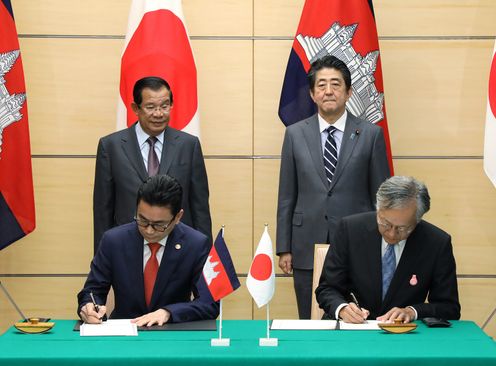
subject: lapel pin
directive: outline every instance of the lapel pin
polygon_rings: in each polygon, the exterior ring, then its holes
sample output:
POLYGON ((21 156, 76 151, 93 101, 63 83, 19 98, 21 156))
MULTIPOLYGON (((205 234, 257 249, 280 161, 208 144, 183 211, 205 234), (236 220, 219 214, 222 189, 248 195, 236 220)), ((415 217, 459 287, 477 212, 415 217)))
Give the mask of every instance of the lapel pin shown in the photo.
POLYGON ((176 250, 180 250, 181 248, 181 244, 175 244, 175 248, 176 250))
POLYGON ((413 286, 417 285, 418 281, 416 276, 417 275, 413 274, 409 282, 410 285, 413 286))

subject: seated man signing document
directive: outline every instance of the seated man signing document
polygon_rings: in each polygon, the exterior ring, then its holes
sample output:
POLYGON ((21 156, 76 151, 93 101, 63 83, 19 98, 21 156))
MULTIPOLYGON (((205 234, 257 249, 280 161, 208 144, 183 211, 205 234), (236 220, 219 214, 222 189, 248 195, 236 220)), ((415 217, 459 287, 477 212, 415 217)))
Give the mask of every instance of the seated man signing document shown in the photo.
POLYGON ((111 285, 115 295, 115 307, 109 318, 124 319, 131 318, 139 326, 163 325, 168 322, 181 322, 216 318, 219 312, 219 303, 199 299, 196 285, 209 252, 211 244, 207 236, 180 222, 183 212, 181 208, 182 196, 182 188, 176 180, 166 175, 156 175, 146 180, 139 188, 135 221, 111 229, 104 233, 97 252, 91 264, 91 269, 83 289, 78 295, 78 313, 83 321, 90 323, 100 323, 106 312, 105 302, 111 285), (92 301, 92 294, 97 307, 92 301), (196 299, 191 300, 192 293, 196 299))
POLYGON ((394 176, 385 181, 379 188, 376 196, 377 204, 377 212, 370 212, 345 217, 341 221, 326 258, 316 295, 319 305, 325 312, 324 318, 340 319, 350 323, 361 323, 368 319, 376 319, 383 322, 389 322, 400 319, 405 323, 424 317, 435 317, 447 319, 460 319, 460 313, 455 265, 450 235, 433 225, 423 220, 422 216, 430 209, 430 198, 426 186, 412 177, 394 176))

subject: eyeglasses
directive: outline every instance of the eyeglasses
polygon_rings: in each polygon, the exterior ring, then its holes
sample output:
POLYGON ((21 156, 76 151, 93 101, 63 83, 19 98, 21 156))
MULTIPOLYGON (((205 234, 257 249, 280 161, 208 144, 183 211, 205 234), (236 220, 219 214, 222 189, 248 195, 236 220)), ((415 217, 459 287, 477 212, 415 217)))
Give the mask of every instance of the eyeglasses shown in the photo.
POLYGON ((160 106, 150 105, 146 105, 139 108, 141 108, 148 114, 152 114, 156 111, 158 110, 160 112, 165 113, 169 112, 171 108, 171 104, 169 102, 168 104, 164 104, 160 106))
POLYGON ((167 224, 151 222, 150 221, 143 219, 135 217, 134 216, 134 221, 136 222, 138 226, 145 228, 149 227, 150 226, 156 231, 163 232, 169 228, 175 218, 175 215, 167 224))
POLYGON ((393 230, 398 234, 403 236, 406 235, 410 234, 414 229, 416 225, 402 226, 395 226, 388 222, 383 220, 383 219, 378 216, 377 219, 377 224, 385 231, 393 230))

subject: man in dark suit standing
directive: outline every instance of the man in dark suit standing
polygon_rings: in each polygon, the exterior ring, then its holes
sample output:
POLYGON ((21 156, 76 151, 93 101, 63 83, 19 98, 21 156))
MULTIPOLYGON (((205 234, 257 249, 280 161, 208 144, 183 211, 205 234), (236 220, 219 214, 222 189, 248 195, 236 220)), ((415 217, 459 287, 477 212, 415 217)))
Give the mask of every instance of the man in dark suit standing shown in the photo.
POLYGON ((381 185, 377 193, 377 212, 362 213, 343 218, 338 227, 337 233, 325 259, 323 270, 316 293, 318 303, 325 312, 325 317, 338 318, 351 323, 362 323, 367 317, 385 322, 400 319, 405 323, 425 317, 436 317, 448 319, 460 319, 460 313, 455 265, 450 235, 430 223, 423 221, 422 216, 430 209, 430 198, 426 186, 412 177, 393 176, 381 185))
POLYGON ((132 108, 138 117, 138 122, 126 129, 111 134, 100 139, 97 152, 93 201, 94 221, 94 249, 96 253, 100 239, 105 231, 113 227, 132 221, 135 211, 136 193, 140 184, 150 176, 157 174, 167 174, 177 179, 183 188, 183 199, 182 206, 184 210, 182 221, 211 238, 211 220, 209 208, 209 193, 207 176, 200 143, 198 138, 181 131, 168 127, 171 109, 173 108, 173 95, 169 85, 165 80, 157 77, 146 77, 137 81, 134 87, 132 108))
POLYGON ((139 189, 137 196, 136 216, 134 222, 112 228, 103 235, 99 249, 91 264, 91 269, 83 289, 78 295, 78 314, 86 323, 99 323, 106 312, 106 307, 102 305, 97 310, 92 302, 91 292, 98 304, 104 304, 111 285, 115 295, 115 307, 110 318, 133 318, 138 326, 162 325, 167 322, 181 322, 216 318, 219 312, 219 304, 200 298, 196 286, 212 244, 207 236, 180 222, 185 212, 181 209, 182 189, 177 180, 166 175, 157 175, 146 180, 139 189), (191 300, 192 293, 196 299, 191 300))
POLYGON ((294 284, 300 318, 309 320, 311 307, 314 243, 332 243, 337 222, 341 217, 374 209, 375 195, 378 187, 390 174, 383 131, 380 127, 358 118, 346 111, 346 103, 352 94, 350 72, 345 63, 333 56, 325 56, 312 64, 308 74, 310 94, 318 109, 318 113, 287 128, 282 149, 279 188, 277 220, 277 251, 280 268, 286 273, 293 271, 294 284))

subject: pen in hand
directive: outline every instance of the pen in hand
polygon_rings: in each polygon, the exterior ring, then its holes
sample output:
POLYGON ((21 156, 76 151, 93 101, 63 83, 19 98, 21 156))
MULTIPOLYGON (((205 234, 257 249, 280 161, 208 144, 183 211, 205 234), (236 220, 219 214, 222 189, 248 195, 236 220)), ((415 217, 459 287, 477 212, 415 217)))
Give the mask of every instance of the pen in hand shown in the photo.
MULTIPOLYGON (((94 293, 90 292, 90 296, 94 307, 95 311, 98 313, 100 309, 99 305, 97 305, 93 294, 94 293)), ((104 317, 100 317, 99 320, 102 320, 103 318, 104 317)))
MULTIPOLYGON (((364 309, 362 309, 356 297, 353 292, 350 292, 350 295, 352 299, 352 302, 361 310, 359 311, 365 312, 364 309)), ((366 318, 364 318, 364 321, 366 321, 366 318)))

